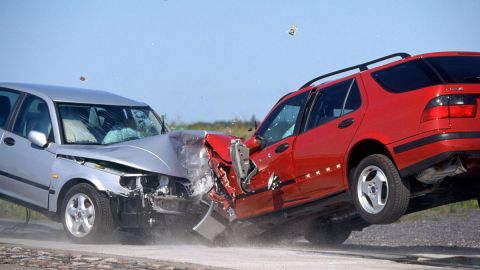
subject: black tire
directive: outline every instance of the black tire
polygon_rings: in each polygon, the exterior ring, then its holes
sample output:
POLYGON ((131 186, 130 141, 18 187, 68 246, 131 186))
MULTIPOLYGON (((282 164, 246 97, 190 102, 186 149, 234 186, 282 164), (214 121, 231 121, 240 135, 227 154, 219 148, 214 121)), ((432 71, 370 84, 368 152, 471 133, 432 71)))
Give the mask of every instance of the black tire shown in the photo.
POLYGON ((387 156, 380 154, 374 154, 364 158, 354 170, 351 189, 354 204, 361 217, 370 224, 388 224, 396 221, 404 214, 408 207, 410 196, 410 182, 406 179, 401 178, 397 169, 393 162, 387 156), (369 190, 377 196, 385 193, 385 187, 387 191, 383 204, 383 208, 379 207, 369 209, 368 204, 372 205, 372 200, 367 196, 360 197, 359 190, 359 186, 362 181, 360 178, 361 174, 369 172, 369 168, 373 168, 376 176, 378 172, 377 168, 380 169, 387 181, 383 185, 381 190, 377 186, 369 190), (382 194, 378 194, 379 190, 382 194))
POLYGON ((111 240, 112 234, 115 228, 113 216, 111 211, 109 198, 105 195, 100 193, 91 185, 85 183, 81 183, 72 187, 66 194, 62 202, 61 216, 60 216, 65 231, 69 239, 74 242, 79 243, 107 242, 111 240), (81 195, 82 194, 88 196, 92 203, 95 211, 93 225, 87 234, 83 236, 74 235, 67 227, 67 219, 66 212, 69 201, 75 196, 81 195))
POLYGON ((336 246, 340 245, 346 241, 349 237, 352 231, 352 229, 346 226, 342 226, 342 224, 335 224, 328 222, 319 222, 315 221, 308 227, 306 231, 304 236, 307 241, 314 245, 319 246, 336 246))

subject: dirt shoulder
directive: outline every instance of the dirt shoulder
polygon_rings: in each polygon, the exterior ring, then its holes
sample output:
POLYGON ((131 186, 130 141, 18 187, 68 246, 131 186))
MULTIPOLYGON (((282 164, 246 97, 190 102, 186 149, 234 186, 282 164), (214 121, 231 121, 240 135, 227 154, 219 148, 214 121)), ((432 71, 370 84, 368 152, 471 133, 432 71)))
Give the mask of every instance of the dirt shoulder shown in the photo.
POLYGON ((159 270, 217 270, 220 268, 208 268, 201 266, 190 264, 182 264, 171 262, 159 261, 144 259, 130 258, 111 256, 103 256, 100 254, 79 253, 63 252, 56 250, 33 248, 24 247, 0 243, 0 269, 16 269, 20 270, 39 269, 97 269, 136 269, 159 270))

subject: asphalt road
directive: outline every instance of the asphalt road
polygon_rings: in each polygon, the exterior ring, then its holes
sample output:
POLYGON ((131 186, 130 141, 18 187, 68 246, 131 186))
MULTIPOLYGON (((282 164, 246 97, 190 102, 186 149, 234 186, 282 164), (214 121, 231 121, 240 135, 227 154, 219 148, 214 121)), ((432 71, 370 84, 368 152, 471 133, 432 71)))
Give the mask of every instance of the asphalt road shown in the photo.
POLYGON ((470 211, 465 213, 380 226, 372 226, 361 232, 355 232, 341 248, 336 249, 311 247, 304 239, 273 245, 252 245, 244 243, 231 247, 216 247, 199 244, 186 235, 176 235, 144 245, 125 244, 119 243, 104 245, 80 245, 69 243, 64 236, 60 226, 52 223, 32 224, 9 231, 16 222, 0 221, 0 242, 12 245, 40 249, 59 250, 76 254, 94 253, 104 256, 114 256, 122 258, 135 258, 166 262, 170 262, 173 266, 184 263, 217 269, 376 269, 440 269, 437 267, 452 268, 471 268, 480 269, 480 211, 470 211))

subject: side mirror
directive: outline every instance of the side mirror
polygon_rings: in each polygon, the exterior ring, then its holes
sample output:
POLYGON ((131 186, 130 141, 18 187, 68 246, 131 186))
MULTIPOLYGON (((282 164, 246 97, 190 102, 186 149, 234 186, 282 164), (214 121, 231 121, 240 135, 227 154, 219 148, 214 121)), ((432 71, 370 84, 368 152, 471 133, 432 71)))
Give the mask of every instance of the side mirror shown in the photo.
POLYGON ((252 136, 251 138, 245 141, 245 144, 247 148, 249 148, 251 154, 260 150, 261 149, 263 144, 262 143, 261 137, 257 136, 252 136))
POLYGON ((37 146, 41 148, 45 148, 48 144, 48 142, 45 134, 44 133, 32 130, 28 134, 28 138, 30 142, 37 146))

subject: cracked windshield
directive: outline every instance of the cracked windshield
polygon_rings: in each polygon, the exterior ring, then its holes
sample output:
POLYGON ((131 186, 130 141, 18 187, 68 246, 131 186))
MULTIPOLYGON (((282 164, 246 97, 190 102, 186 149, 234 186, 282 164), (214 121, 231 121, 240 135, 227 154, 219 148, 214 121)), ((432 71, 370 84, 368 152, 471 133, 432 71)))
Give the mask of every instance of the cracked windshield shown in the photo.
POLYGON ((71 144, 96 144, 105 145, 154 136, 165 133, 166 129, 162 120, 157 117, 151 109, 147 107, 131 107, 98 105, 84 105, 58 104, 59 113, 61 120, 65 142, 71 144))

